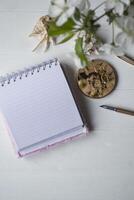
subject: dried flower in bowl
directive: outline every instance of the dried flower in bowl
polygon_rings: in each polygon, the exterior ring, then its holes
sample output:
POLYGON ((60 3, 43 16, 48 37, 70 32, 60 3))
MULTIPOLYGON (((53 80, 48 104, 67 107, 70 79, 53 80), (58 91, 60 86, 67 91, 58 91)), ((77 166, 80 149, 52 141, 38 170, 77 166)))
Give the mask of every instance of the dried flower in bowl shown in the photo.
POLYGON ((87 96, 93 98, 101 98, 107 95, 112 92, 116 85, 117 81, 117 77, 115 71, 111 65, 107 62, 103 60, 95 60, 91 61, 90 65, 84 68, 79 69, 78 76, 78 85, 81 91, 87 96))

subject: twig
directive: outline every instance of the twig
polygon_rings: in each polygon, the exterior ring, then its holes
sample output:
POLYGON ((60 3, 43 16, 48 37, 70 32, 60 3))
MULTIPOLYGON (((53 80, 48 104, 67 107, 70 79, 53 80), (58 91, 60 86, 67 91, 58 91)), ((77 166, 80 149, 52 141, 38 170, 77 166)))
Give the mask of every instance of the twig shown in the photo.
POLYGON ((106 15, 111 12, 112 12, 113 8, 112 9, 104 13, 93 21, 94 22, 98 21, 99 20, 106 15))
POLYGON ((106 12, 94 20, 95 23, 97 21, 106 15, 106 12))

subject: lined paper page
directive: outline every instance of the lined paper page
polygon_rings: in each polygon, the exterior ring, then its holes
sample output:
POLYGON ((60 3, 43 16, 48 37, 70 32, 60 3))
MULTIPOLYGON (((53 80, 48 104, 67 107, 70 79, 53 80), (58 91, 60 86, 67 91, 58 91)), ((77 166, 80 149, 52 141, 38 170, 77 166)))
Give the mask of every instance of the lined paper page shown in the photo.
POLYGON ((7 84, 3 87, 0 86, 0 108, 4 115, 8 123, 11 130, 12 134, 15 139, 18 149, 21 149, 38 142, 71 129, 82 125, 83 123, 73 98, 66 80, 62 70, 59 63, 56 66, 54 62, 49 69, 48 65, 45 70, 41 69, 39 73, 35 72, 34 75, 29 74, 27 78, 22 76, 22 80, 18 79, 14 82, 7 84))

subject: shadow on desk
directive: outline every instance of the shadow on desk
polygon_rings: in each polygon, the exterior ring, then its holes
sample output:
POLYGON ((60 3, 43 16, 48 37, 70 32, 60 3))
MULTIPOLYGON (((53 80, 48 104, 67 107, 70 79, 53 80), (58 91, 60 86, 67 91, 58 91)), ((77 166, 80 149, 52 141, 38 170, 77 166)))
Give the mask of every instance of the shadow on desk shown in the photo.
POLYGON ((87 97, 85 97, 79 89, 77 83, 77 69, 74 69, 73 67, 66 65, 68 64, 63 64, 62 66, 64 71, 72 92, 75 100, 76 101, 81 114, 82 114, 83 117, 89 129, 89 130, 93 130, 94 128, 90 114, 91 113, 90 110, 89 105, 87 105, 87 97))

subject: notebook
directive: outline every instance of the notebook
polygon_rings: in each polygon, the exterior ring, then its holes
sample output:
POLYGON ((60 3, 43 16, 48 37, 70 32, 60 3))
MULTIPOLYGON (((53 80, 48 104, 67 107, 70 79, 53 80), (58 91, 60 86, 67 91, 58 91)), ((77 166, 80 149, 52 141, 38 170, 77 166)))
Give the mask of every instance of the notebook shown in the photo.
POLYGON ((3 119, 5 123, 16 151, 19 156, 22 157, 30 153, 38 151, 44 149, 46 149, 59 143, 67 141, 87 133, 87 129, 84 123, 71 91, 64 73, 62 68, 58 59, 53 59, 35 66, 30 67, 18 72, 13 73, 0 78, 0 112, 2 113, 3 119))

